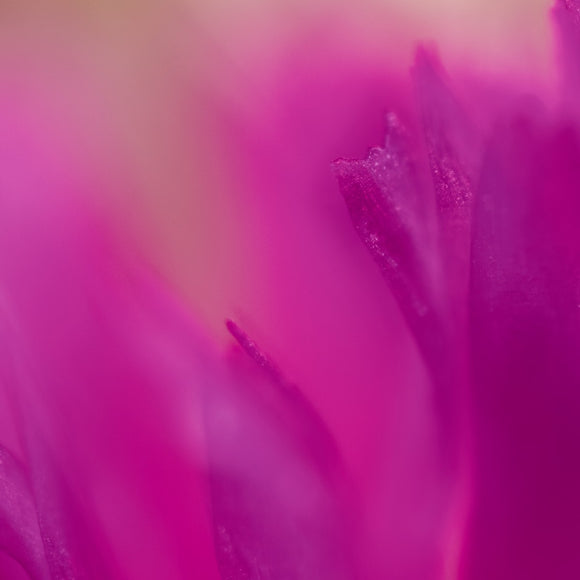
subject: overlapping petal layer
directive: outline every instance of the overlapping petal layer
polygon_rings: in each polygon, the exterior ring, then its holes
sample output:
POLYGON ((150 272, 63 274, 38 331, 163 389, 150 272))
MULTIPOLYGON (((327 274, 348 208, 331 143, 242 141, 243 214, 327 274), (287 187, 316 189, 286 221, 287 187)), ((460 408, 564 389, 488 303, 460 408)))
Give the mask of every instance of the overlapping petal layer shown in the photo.
POLYGON ((18 100, 3 100, 0 118, 0 374, 5 420, 0 427, 0 548, 33 579, 123 578, 201 578, 209 580, 404 578, 412 580, 579 577, 580 473, 575 460, 579 453, 580 241, 580 140, 577 122, 580 45, 579 9, 575 0, 560 0, 556 8, 566 80, 557 114, 532 99, 509 104, 492 130, 477 125, 468 113, 488 107, 482 98, 464 108, 434 55, 420 49, 412 73, 413 92, 399 79, 384 80, 381 58, 349 59, 329 41, 315 58, 293 46, 288 59, 265 79, 253 78, 256 97, 228 128, 228 143, 239 155, 230 167, 257 253, 248 258, 254 272, 266 271, 251 304, 232 306, 264 342, 282 364, 284 374, 235 323, 227 324, 239 347, 226 361, 108 223, 97 200, 103 183, 56 134, 51 115, 29 118, 18 100), (361 160, 339 160, 333 167, 354 228, 373 258, 366 256, 350 227, 327 165, 339 155, 356 155, 376 139, 384 104, 389 106, 386 141, 361 160))

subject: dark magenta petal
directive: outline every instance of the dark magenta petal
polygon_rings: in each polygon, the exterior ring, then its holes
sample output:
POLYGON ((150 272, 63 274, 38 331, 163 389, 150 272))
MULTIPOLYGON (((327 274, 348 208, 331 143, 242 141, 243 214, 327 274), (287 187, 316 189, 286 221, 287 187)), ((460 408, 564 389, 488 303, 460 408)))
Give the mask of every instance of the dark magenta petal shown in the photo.
POLYGON ((387 121, 388 125, 385 146, 372 149, 365 160, 338 160, 334 165, 335 174, 355 228, 381 270, 422 347, 433 343, 438 332, 438 292, 437 251, 434 234, 434 219, 430 216, 429 191, 423 184, 406 134, 395 114, 389 114, 387 121))
POLYGON ((463 313, 468 289, 471 210, 473 198, 473 183, 479 167, 480 149, 475 128, 448 85, 444 72, 436 57, 424 49, 419 49, 412 72, 421 115, 423 130, 435 193, 438 212, 441 249, 450 303, 449 316, 455 317, 463 313))
POLYGON ((205 413, 216 548, 221 575, 224 580, 269 578, 275 580, 319 578, 353 579, 352 547, 347 541, 347 520, 345 500, 344 476, 340 470, 338 454, 334 441, 323 422, 298 389, 285 381, 265 354, 234 323, 229 322, 228 327, 245 352, 267 372, 261 373, 252 368, 245 370, 243 361, 235 367, 231 388, 213 388, 208 392, 205 413))
POLYGON ((45 547, 39 526, 38 517, 35 502, 25 470, 13 456, 4 448, 0 448, 0 548, 23 566, 33 580, 52 580, 45 554, 45 547))
POLYGON ((111 570, 106 567, 102 561, 102 554, 107 544, 106 540, 95 533, 94 522, 88 520, 81 507, 75 489, 68 484, 49 449, 45 446, 39 433, 32 432, 27 433, 28 445, 28 452, 27 456, 32 490, 37 514, 37 521, 44 544, 44 554, 51 579, 68 580, 85 580, 111 576, 111 570))
POLYGON ((419 49, 413 71, 414 84, 419 104, 438 208, 444 218, 448 219, 448 213, 460 212, 468 219, 473 195, 471 181, 475 168, 471 166, 469 174, 467 165, 473 155, 473 131, 470 127, 466 114, 462 109, 445 81, 443 72, 435 57, 424 49, 419 49))
POLYGON ((318 412, 297 386, 290 383, 286 380, 274 362, 233 321, 229 320, 227 326, 229 331, 243 349, 270 377, 271 393, 283 408, 287 429, 294 435, 297 444, 302 446, 305 459, 310 461, 322 476, 328 478, 331 485, 339 482, 334 479, 344 477, 342 459, 335 440, 329 429, 318 412))
POLYGON ((458 306, 450 300, 438 232, 438 225, 432 188, 424 181, 422 168, 417 161, 421 148, 414 145, 393 114, 388 119, 387 135, 384 148, 373 148, 364 160, 350 161, 340 160, 335 163, 334 170, 354 226, 384 275, 414 335, 431 376, 433 386, 432 401, 437 410, 442 454, 453 464, 459 439, 458 408, 461 404, 457 397, 463 361, 456 356, 454 320, 448 313, 458 306))
POLYGON ((562 86, 566 103, 570 107, 578 109, 578 103, 577 96, 580 90, 580 3, 576 0, 556 0, 553 10, 553 15, 558 33, 557 38, 559 46, 562 69, 562 86))
POLYGON ((575 126, 550 120, 527 105, 497 129, 486 158, 474 209, 471 293, 472 357, 474 386, 473 407, 475 438, 474 510, 465 561, 467 578, 475 579, 552 578, 571 579, 580 577, 580 553, 577 546, 580 535, 580 425, 578 418, 580 411, 580 367, 577 360, 580 347, 580 239, 577 234, 580 215, 580 139, 575 126))

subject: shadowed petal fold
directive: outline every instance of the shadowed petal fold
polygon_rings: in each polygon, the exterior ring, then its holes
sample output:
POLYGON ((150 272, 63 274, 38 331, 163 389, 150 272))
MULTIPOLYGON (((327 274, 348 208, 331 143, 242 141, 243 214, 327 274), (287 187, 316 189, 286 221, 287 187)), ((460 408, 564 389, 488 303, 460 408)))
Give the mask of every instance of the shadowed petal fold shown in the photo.
POLYGON ((580 347, 580 243, 577 230, 580 217, 580 141, 577 129, 569 123, 551 119, 533 107, 524 105, 497 128, 486 156, 474 211, 471 292, 471 329, 473 376, 473 407, 475 434, 475 499, 467 557, 469 579, 555 578, 572 580, 580 575, 580 554, 576 546, 580 535, 580 469, 576 460, 580 453, 580 407, 578 354, 580 347))

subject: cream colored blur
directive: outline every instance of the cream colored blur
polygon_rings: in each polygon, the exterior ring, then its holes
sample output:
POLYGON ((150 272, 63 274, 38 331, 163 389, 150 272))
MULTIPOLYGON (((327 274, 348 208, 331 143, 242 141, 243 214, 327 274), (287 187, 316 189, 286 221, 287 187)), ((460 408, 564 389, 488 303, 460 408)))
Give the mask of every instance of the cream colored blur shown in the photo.
POLYGON ((232 311, 232 296, 227 289, 235 287, 236 302, 252 294, 252 274, 242 269, 242 256, 253 248, 243 225, 243 209, 233 205, 235 185, 226 171, 228 151, 222 151, 216 137, 219 130, 207 109, 208 99, 235 93, 240 108, 251 108, 252 94, 236 74, 276 59, 276 52, 291 38, 312 27, 339 27, 346 46, 353 42, 357 49, 392 54, 393 67, 408 68, 417 40, 434 40, 447 64, 523 70, 535 75, 549 72, 550 32, 547 22, 548 0, 358 0, 354 2, 327 0, 47 0, 0 6, 0 64, 17 74, 39 115, 46 114, 59 120, 59 139, 66 139, 102 185, 103 203, 113 204, 116 216, 123 216, 119 229, 136 239, 161 272, 194 303, 217 333, 224 313, 232 311))

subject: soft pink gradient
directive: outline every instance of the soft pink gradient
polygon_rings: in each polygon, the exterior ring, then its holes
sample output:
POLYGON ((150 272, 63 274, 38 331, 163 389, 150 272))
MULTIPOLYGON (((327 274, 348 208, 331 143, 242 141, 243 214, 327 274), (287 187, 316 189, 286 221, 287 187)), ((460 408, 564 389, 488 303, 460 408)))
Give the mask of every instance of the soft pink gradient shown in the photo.
POLYGON ((12 448, 24 461, 43 536, 47 568, 30 574, 35 578, 142 578, 210 576, 214 568, 198 453, 190 437, 200 410, 195 402, 201 385, 211 383, 211 361, 204 343, 190 327, 182 311, 118 247, 91 201, 97 185, 76 162, 76 154, 60 142, 48 116, 42 126, 34 122, 20 101, 5 99, 2 104, 2 198, 1 202, 2 342, 2 381, 17 423, 22 448, 12 448))
MULTIPOLYGON (((35 579, 72 578, 335 579, 576 578, 578 574, 578 432, 577 311, 578 69, 580 26, 575 3, 559 1, 556 15, 562 83, 550 55, 546 17, 539 37, 539 4, 502 3, 513 20, 492 3, 477 15, 472 4, 408 5, 367 2, 341 10, 332 3, 250 3, 236 6, 145 3, 137 19, 130 3, 16 9, 8 15, 0 62, 4 73, 0 98, 0 333, 2 337, 0 462, 0 546, 35 579), (450 75, 431 49, 415 51, 418 35, 435 39, 450 75), (470 34, 480 22, 482 38, 470 34)), ((14 561, 2 557, 0 572, 18 579, 14 561)))

